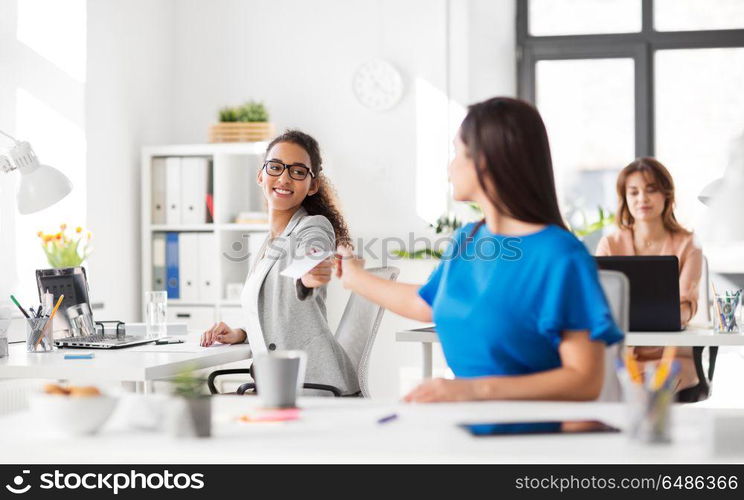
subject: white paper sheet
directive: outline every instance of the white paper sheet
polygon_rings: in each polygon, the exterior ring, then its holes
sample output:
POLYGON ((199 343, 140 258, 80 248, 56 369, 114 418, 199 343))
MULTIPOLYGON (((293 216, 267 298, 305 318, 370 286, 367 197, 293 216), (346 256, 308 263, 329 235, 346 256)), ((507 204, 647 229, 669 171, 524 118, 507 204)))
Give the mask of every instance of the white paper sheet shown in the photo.
POLYGON ((329 250, 327 251, 319 251, 312 254, 294 259, 280 274, 283 276, 289 277, 296 280, 300 278, 334 253, 329 250))

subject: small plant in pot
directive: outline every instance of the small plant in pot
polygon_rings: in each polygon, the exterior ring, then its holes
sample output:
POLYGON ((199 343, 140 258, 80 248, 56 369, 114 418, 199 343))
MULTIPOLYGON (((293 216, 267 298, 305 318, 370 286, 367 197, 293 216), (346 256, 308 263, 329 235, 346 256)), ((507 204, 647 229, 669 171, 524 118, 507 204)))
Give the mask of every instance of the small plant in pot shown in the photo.
POLYGON ((211 436, 211 398, 204 390, 206 380, 196 375, 194 369, 187 369, 182 371, 172 380, 173 394, 177 400, 173 410, 173 421, 171 425, 171 431, 177 436, 186 436, 207 437, 211 436))
POLYGON ((251 100, 240 106, 234 107, 225 107, 219 110, 218 117, 220 122, 210 127, 210 142, 250 142, 268 140, 273 134, 273 127, 269 120, 269 114, 264 104, 260 102, 251 100))

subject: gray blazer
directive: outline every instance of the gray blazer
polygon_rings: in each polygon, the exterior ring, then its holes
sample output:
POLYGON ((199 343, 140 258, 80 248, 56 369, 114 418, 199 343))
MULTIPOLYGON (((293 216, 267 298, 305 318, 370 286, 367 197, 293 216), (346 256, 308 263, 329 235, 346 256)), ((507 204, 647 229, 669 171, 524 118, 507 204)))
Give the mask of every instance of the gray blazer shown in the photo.
POLYGON ((310 216, 304 208, 300 208, 293 216, 282 234, 266 246, 265 258, 271 261, 263 279, 258 299, 258 315, 266 345, 269 350, 301 350, 306 352, 307 360, 305 382, 327 384, 338 388, 345 394, 356 393, 359 389, 356 370, 343 348, 336 340, 329 328, 326 312, 326 287, 308 289, 298 280, 279 275, 292 261, 293 257, 306 255, 310 248, 325 250, 335 250, 335 233, 328 219, 320 215, 310 216))

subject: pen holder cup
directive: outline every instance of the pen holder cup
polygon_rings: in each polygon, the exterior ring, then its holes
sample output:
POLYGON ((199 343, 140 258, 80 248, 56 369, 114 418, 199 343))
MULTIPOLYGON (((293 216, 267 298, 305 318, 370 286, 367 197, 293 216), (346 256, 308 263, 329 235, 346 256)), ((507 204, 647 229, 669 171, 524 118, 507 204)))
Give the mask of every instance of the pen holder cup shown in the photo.
POLYGON ((26 320, 26 344, 27 352, 50 352, 54 350, 53 334, 53 330, 48 317, 30 318, 26 320))
POLYGON ((7 334, 3 326, 3 319, 0 319, 0 358, 8 356, 8 341, 7 334))
POLYGON ((713 313, 715 331, 721 333, 738 333, 742 330, 739 323, 741 306, 740 291, 733 292, 727 291, 726 292, 714 294, 713 313))
POLYGON ((641 384, 632 384, 628 387, 624 387, 624 390, 628 413, 628 424, 627 433, 632 440, 644 443, 671 443, 671 434, 670 413, 671 405, 674 399, 674 393, 673 389, 666 387, 656 390, 650 389, 641 384))
POLYGON ((7 330, 10 324, 11 320, 11 310, 4 306, 0 306, 0 358, 8 356, 8 345, 7 330))

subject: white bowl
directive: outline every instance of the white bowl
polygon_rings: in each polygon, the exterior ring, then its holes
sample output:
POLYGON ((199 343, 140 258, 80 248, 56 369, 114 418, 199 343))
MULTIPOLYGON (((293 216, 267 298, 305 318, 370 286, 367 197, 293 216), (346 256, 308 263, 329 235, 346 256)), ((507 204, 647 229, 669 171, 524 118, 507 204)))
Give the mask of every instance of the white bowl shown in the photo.
POLYGON ((116 406, 117 399, 104 395, 88 397, 74 397, 62 395, 38 393, 30 395, 29 402, 35 428, 40 434, 50 434, 68 436, 76 436, 93 434, 99 430, 107 420, 116 406))

